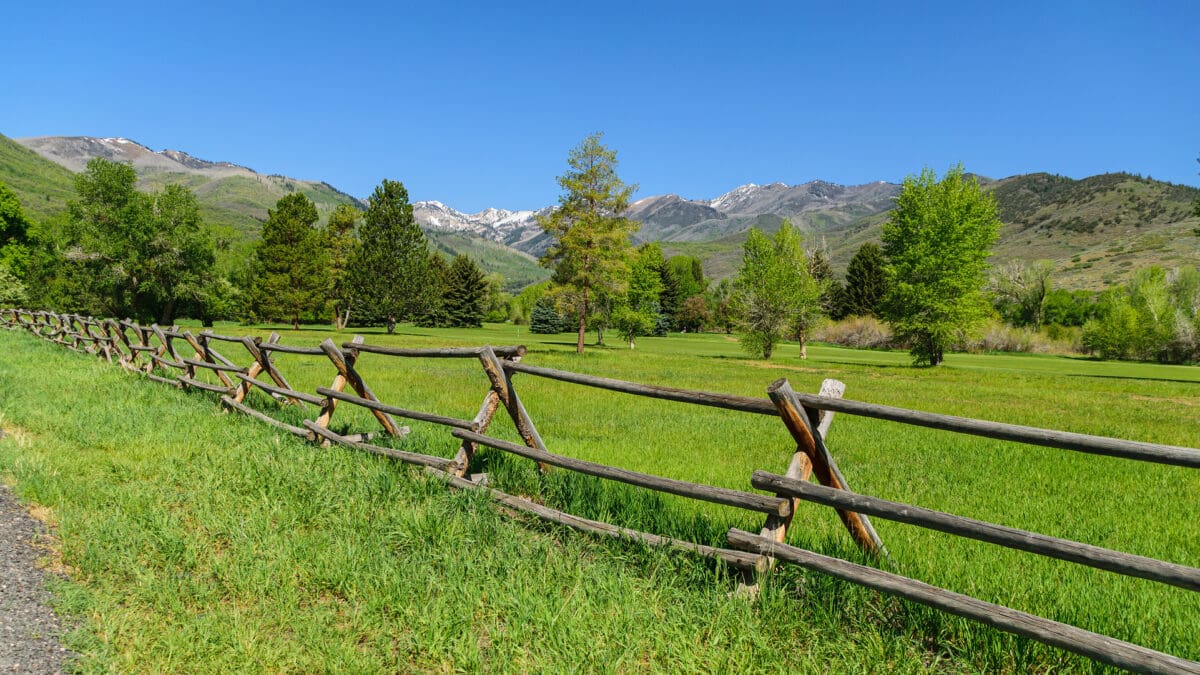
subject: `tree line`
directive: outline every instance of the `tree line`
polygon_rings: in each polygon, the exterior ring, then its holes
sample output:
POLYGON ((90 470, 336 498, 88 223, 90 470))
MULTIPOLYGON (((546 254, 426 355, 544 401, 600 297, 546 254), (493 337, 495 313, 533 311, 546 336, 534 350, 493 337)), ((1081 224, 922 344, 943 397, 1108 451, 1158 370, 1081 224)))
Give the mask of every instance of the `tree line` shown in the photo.
POLYGON ((228 274, 215 271, 218 242, 205 230, 196 196, 179 184, 143 194, 131 166, 94 158, 75 180, 75 197, 61 217, 35 224, 24 215, 14 194, 0 182, 0 303, 171 324, 178 317, 280 322, 330 322, 340 330, 350 324, 394 326, 405 321, 432 327, 475 327, 486 321, 527 323, 535 333, 576 332, 576 349, 582 353, 590 330, 600 345, 609 331, 633 349, 639 337, 706 330, 740 331, 743 350, 769 359, 784 340, 797 341, 804 358, 808 339, 822 322, 869 315, 886 321, 917 364, 935 365, 988 317, 1031 329, 1067 327, 1077 330, 1084 348, 1105 358, 1138 358, 1172 362, 1200 362, 1200 274, 1190 268, 1141 270, 1129 284, 1098 293, 1053 288, 1051 261, 1017 262, 990 268, 986 262, 1000 226, 994 197, 956 166, 940 178, 931 169, 906 178, 878 243, 864 243, 850 260, 842 280, 836 278, 824 247, 804 248, 800 231, 785 221, 775 233, 749 229, 736 276, 713 284, 697 257, 666 256, 658 243, 633 244, 638 224, 622 216, 636 187, 619 179, 616 154, 594 133, 569 152, 558 207, 538 221, 552 242, 540 262, 552 270, 551 279, 508 297, 498 275, 485 275, 473 259, 459 255, 450 260, 431 248, 415 219, 404 184, 385 179, 368 198, 365 211, 341 204, 321 226, 317 208, 303 192, 285 195, 269 211, 251 259, 228 274))
POLYGON ((62 217, 36 224, 24 215, 14 193, 0 182, 0 304, 29 305, 82 314, 126 317, 169 325, 182 315, 210 324, 216 319, 286 322, 298 329, 302 321, 331 321, 340 329, 351 323, 393 327, 401 320, 428 326, 479 326, 497 300, 501 280, 487 278, 472 259, 461 255, 448 262, 429 246, 413 215, 406 188, 398 181, 384 180, 370 197, 365 211, 341 204, 321 227, 316 205, 299 191, 281 197, 263 222, 261 239, 246 265, 224 276, 215 267, 218 243, 204 227, 196 196, 185 186, 171 184, 154 194, 136 190, 136 174, 131 166, 96 157, 75 179, 75 196, 62 217))

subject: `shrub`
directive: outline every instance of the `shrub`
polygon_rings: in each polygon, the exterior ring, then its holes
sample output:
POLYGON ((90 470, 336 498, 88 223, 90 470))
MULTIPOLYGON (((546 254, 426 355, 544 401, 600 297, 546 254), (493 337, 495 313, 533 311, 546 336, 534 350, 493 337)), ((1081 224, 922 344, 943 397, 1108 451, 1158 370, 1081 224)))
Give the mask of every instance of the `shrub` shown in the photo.
POLYGON ((828 322, 816 329, 813 334, 814 340, 855 348, 878 349, 886 349, 904 346, 897 343, 891 330, 887 325, 876 318, 870 315, 851 317, 835 322, 828 322))

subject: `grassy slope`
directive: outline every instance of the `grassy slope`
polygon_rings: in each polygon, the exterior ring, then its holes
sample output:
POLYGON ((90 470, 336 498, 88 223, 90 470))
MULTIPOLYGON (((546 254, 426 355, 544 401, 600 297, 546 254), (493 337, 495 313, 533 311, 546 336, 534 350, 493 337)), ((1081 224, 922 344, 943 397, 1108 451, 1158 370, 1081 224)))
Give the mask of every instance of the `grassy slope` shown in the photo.
MULTIPOLYGON (((791 347, 772 363, 744 360, 730 337, 714 335, 643 339, 634 354, 622 349, 591 350, 581 358, 570 353, 572 336, 531 336, 508 325, 477 330, 441 331, 403 328, 398 336, 367 335, 370 342, 412 345, 528 343, 528 362, 638 380, 761 396, 769 381, 785 375, 799 391, 815 391, 824 376, 842 379, 855 399, 1004 421, 1198 447, 1198 368, 1029 356, 950 355, 945 368, 911 370, 904 354, 812 346, 807 363, 794 358, 791 347)), ((233 438, 261 436, 214 423, 210 407, 194 410, 155 402, 149 383, 120 383, 119 395, 70 394, 60 403, 47 403, 61 383, 35 383, 36 390, 0 404, 13 423, 44 431, 66 429, 78 439, 67 446, 1 454, 31 499, 80 512, 72 500, 99 490, 109 476, 179 493, 188 514, 193 493, 231 492, 239 509, 271 509, 275 523, 297 519, 287 504, 268 508, 265 496, 298 488, 337 521, 319 525, 300 519, 300 535, 341 528, 350 534, 347 544, 297 542, 276 532, 269 543, 246 538, 248 527, 224 525, 198 529, 202 548, 231 527, 243 539, 217 539, 221 548, 258 547, 274 567, 264 587, 284 581, 287 594, 269 603, 279 613, 313 600, 292 595, 298 556, 277 549, 326 556, 320 545, 355 551, 383 545, 355 518, 402 518, 381 505, 400 501, 436 511, 443 527, 459 528, 458 517, 486 520, 475 511, 425 505, 435 496, 414 497, 409 486, 377 500, 361 492, 380 468, 368 460, 345 460, 356 469, 345 469, 336 456, 255 440, 247 448, 233 438), (70 500, 36 486, 73 484, 82 451, 88 480, 70 500), (116 421, 129 409, 144 411, 112 433, 95 423, 116 421), (330 473, 338 487, 321 486, 306 471, 330 473), (147 454, 137 461, 121 458, 127 446, 147 454), (201 483, 180 486, 178 477, 196 472, 201 483)), ((1200 565, 1200 503, 1176 497, 1200 493, 1200 478, 1192 471, 954 435, 843 415, 834 423, 830 446, 855 489, 871 494, 1195 566, 1200 565)), ((668 476, 745 489, 751 469, 783 470, 792 444, 777 420, 623 396, 520 376, 517 387, 551 450, 668 476)), ((899 571, 930 582, 1192 658, 1200 658, 1193 628, 1200 604, 1197 594, 876 520, 899 571)), ((732 662, 687 638, 686 661, 656 661, 677 633, 722 635, 738 644, 761 643, 763 626, 742 613, 717 597, 731 586, 678 561, 649 560, 620 547, 605 552, 633 562, 617 575, 591 545, 565 536, 550 547, 604 568, 560 583, 586 599, 567 627, 539 628, 541 637, 560 646, 530 657, 560 664, 579 643, 572 630, 593 621, 608 662, 707 668, 732 662), (687 580, 670 600, 655 594, 630 602, 648 587, 621 574, 660 583, 682 571, 687 580), (679 620, 667 626, 649 618, 668 605, 679 620), (609 642, 632 641, 627 650, 609 642)), ((815 576, 788 572, 775 588, 792 602, 759 611, 784 627, 792 658, 824 661, 840 650, 837 669, 916 667, 911 635, 968 669, 1082 668, 1082 661, 934 613, 884 601, 815 576)), ((582 514, 713 543, 730 524, 753 529, 758 520, 737 512, 582 480, 558 471, 540 482, 529 464, 485 452, 473 469, 490 471, 499 484, 582 514)), ((394 360, 367 354, 359 367, 380 398, 393 404, 470 418, 486 390, 486 380, 471 362, 394 360)), ((803 506, 791 541, 821 551, 846 553, 846 536, 828 509, 803 506)), ((317 358, 283 355, 279 366, 298 389, 329 385, 330 367, 317 358)), ((402 617, 425 626, 478 594, 440 601, 407 592, 388 596, 395 612, 431 601, 431 612, 402 617)), ((523 573, 484 582, 493 604, 524 603, 539 607, 565 600, 534 589, 498 591, 523 573)), ((218 584, 195 606, 178 609, 184 627, 213 602, 256 605, 253 589, 228 600, 229 586, 218 584)), ((447 456, 455 446, 443 429, 414 422, 410 444, 447 456)), ((419 563, 442 556, 447 570, 466 564, 456 552, 433 553, 419 546, 402 552, 419 563)), ((494 633, 516 617, 443 619, 494 633)), ((355 430, 375 427, 370 416, 343 406, 335 419, 355 430)), ((373 600, 369 592, 338 600, 343 612, 357 618, 373 600)), ((330 333, 282 331, 286 343, 311 344, 330 333)), ((474 555, 541 557, 511 544, 474 555)), ((0 370, 0 391, 12 392, 20 374, 9 365, 0 370)), ((422 663, 471 663, 475 655, 435 651, 441 659, 422 663)), ((460 583, 421 566, 413 574, 434 576, 428 586, 460 583)), ((460 537, 477 543, 508 540, 467 529, 460 537)), ((511 650, 521 637, 493 637, 492 649, 511 650)), ((46 355, 57 373, 74 357, 46 355)), ((497 423, 493 433, 513 439, 510 425, 497 423)), ((780 663, 757 661, 736 667, 776 668, 780 663)), ((70 377, 100 377, 119 380, 90 369, 70 377)), ((467 575, 494 574, 489 568, 472 568, 467 575)), ((159 574, 179 573, 170 560, 159 574)), ((382 556, 380 570, 399 559, 382 556)), ((278 412, 297 422, 298 410, 278 412)))
POLYGON ((451 256, 461 254, 469 256, 477 262, 486 273, 498 272, 505 278, 505 290, 513 292, 549 278, 551 271, 540 266, 534 257, 498 243, 476 237, 469 237, 456 234, 427 232, 431 247, 451 256))
MULTIPOLYGON (((550 670, 694 672, 860 670, 875 666, 910 673, 951 656, 925 650, 922 618, 839 584, 816 579, 803 588, 827 598, 831 604, 796 602, 803 576, 781 576, 755 604, 727 597, 736 581, 708 563, 504 519, 475 496, 453 494, 409 468, 348 451, 316 449, 241 416, 220 414, 210 397, 171 390, 26 336, 4 332, 0 341, 11 358, 0 362, 0 423, 8 433, 0 443, 0 476, 58 526, 57 565, 71 576, 54 584, 59 610, 83 624, 67 638, 83 671, 160 672, 492 670, 529 672, 550 670), (30 361, 55 374, 53 378, 30 377, 30 361), (875 614, 886 608, 886 623, 875 614)), ((980 668, 986 660, 962 654, 980 668)))
POLYGON ((65 210, 66 201, 74 196, 73 173, 47 160, 5 136, 0 135, 0 179, 14 191, 27 214, 35 220, 40 221, 58 214, 65 210))

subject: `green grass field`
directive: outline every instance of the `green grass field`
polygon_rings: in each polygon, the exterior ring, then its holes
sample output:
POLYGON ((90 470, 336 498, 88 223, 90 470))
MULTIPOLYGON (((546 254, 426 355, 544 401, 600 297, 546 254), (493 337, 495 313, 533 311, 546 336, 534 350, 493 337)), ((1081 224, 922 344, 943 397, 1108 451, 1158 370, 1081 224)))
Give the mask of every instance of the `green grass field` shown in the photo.
MULTIPOLYGON (((218 413, 214 395, 174 391, 28 337, 3 332, 0 368, 0 425, 19 432, 0 442, 0 471, 26 500, 46 506, 58 520, 69 581, 56 583, 62 609, 83 622, 70 638, 86 670, 289 670, 344 669, 923 671, 1092 669, 1089 661, 822 577, 788 569, 774 575, 757 603, 727 598, 737 580, 711 563, 499 517, 476 497, 452 494, 409 469, 341 449, 318 450, 249 420, 218 413)), ((608 347, 574 355, 572 335, 537 336, 510 325, 475 330, 399 329, 395 336, 364 330, 367 342, 411 346, 527 344, 529 363, 643 382, 762 396, 771 380, 786 376, 798 391, 815 391, 826 376, 846 382, 848 398, 1008 422, 1194 447, 1200 446, 1200 368, 1019 355, 950 355, 939 369, 910 369, 907 354, 812 346, 805 362, 788 346, 771 363, 745 359, 728 335, 698 335, 640 340, 636 351, 608 347)), ((838 415, 827 442, 856 491, 1200 567, 1200 474, 1191 470, 1008 443, 838 415)), ((1192 659, 1200 659, 1200 594, 874 519, 898 573, 1192 659)), ((551 451, 661 475, 745 489, 754 468, 783 472, 793 447, 780 421, 771 418, 639 398, 519 375, 514 383, 551 451)), ((471 470, 488 472, 500 487, 591 518, 716 544, 729 526, 758 529, 762 520, 741 512, 555 472, 540 479, 530 462, 484 451, 471 470)), ((415 360, 363 354, 358 369, 384 402, 470 419, 487 391, 487 380, 474 361, 415 360)), ((789 541, 821 552, 855 556, 835 515, 825 507, 802 505, 789 541)), ((333 367, 318 357, 279 355, 278 366, 298 389, 330 385, 333 367)), ((449 457, 458 445, 442 427, 413 422, 403 447, 449 457)), ((359 431, 378 428, 370 414, 343 404, 334 417, 336 429, 359 431)), ((285 343, 312 345, 334 332, 278 328, 285 343)), ((257 397, 253 405, 294 423, 313 415, 257 397)), ((498 417, 490 433, 515 440, 510 422, 498 417)), ((237 363, 250 360, 237 345, 217 345, 237 363)), ((217 332, 265 334, 269 328, 222 327, 217 332)))

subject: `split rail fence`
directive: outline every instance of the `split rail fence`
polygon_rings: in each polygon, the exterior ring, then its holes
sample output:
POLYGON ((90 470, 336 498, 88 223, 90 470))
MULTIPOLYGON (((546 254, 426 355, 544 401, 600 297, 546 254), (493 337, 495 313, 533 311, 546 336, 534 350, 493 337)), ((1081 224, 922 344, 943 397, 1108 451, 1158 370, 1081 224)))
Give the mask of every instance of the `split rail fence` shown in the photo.
POLYGON ((844 384, 827 379, 817 395, 794 392, 785 378, 770 384, 765 399, 628 382, 526 364, 524 346, 419 349, 367 344, 360 335, 339 345, 328 339, 315 346, 284 345, 276 332, 267 337, 234 336, 107 319, 13 309, 0 311, 0 327, 27 331, 69 349, 91 354, 160 383, 216 393, 224 406, 323 446, 336 444, 418 465, 456 489, 484 490, 491 499, 509 509, 586 532, 690 552, 724 562, 749 574, 765 572, 781 560, 1086 656, 1100 663, 1143 672, 1200 673, 1199 663, 954 592, 893 573, 787 545, 786 534, 800 500, 834 508, 855 544, 882 563, 889 555, 868 517, 874 516, 1200 592, 1200 569, 854 493, 824 442, 836 412, 1045 447, 1200 469, 1200 450, 949 416, 842 399, 844 384), (770 494, 693 483, 553 454, 546 446, 512 382, 517 373, 626 394, 778 417, 796 445, 784 475, 754 470, 749 485, 770 494), (485 475, 469 475, 472 459, 482 446, 533 460, 542 472, 554 467, 671 494, 742 509, 766 516, 760 532, 729 530, 726 547, 709 546, 581 517, 488 487, 485 475), (490 382, 475 418, 466 420, 380 402, 356 367, 363 354, 405 359, 449 358, 477 360, 490 382), (445 425, 459 444, 454 457, 445 458, 391 448, 370 442, 381 435, 402 439, 408 432, 395 418, 445 425), (273 362, 273 354, 303 355, 328 360, 334 369, 331 384, 311 392, 295 390, 273 362), (247 405, 246 398, 256 388, 282 406, 314 405, 317 413, 298 428, 247 405), (337 434, 329 426, 340 403, 368 409, 382 430, 337 434), (501 408, 512 421, 523 443, 514 443, 485 435, 501 408), (237 345, 248 354, 245 366, 219 352, 216 343, 237 345), (218 384, 197 377, 206 370, 218 384))

